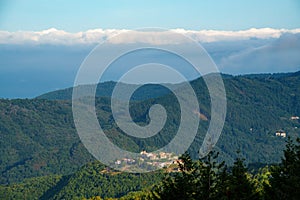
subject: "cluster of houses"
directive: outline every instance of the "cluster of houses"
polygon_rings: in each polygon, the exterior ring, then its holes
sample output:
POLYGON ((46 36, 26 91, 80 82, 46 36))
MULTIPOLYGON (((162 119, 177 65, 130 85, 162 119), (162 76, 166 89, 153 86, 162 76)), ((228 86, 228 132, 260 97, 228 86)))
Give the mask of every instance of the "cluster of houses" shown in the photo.
POLYGON ((123 158, 119 160, 116 160, 114 164, 117 165, 132 165, 139 164, 137 165, 145 164, 149 166, 157 167, 162 168, 162 167, 166 167, 176 162, 177 159, 178 161, 178 156, 175 155, 171 153, 163 152, 153 153, 149 153, 145 151, 141 151, 139 157, 135 159, 129 158, 123 158))
POLYGON ((175 156, 171 153, 164 152, 160 152, 156 154, 157 153, 149 153, 145 151, 141 151, 143 152, 140 152, 141 157, 143 158, 147 158, 151 160, 167 159, 173 158, 178 156, 175 156))

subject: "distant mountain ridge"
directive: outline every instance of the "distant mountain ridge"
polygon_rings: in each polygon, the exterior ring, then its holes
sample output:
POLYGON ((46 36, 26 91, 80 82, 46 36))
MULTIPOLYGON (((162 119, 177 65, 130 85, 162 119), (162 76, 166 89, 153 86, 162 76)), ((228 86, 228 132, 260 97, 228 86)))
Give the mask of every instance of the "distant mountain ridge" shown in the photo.
MULTIPOLYGON (((144 100, 158 97, 163 96, 170 93, 169 90, 157 84, 134 85, 133 84, 121 83, 122 87, 128 87, 129 89, 136 86, 143 87, 141 88, 148 91, 143 93, 133 94, 131 100, 144 100)), ((280 73, 269 73, 253 74, 237 75, 235 76, 227 74, 221 74, 223 79, 230 79, 234 77, 244 77, 252 79, 254 78, 259 79, 267 79, 271 78, 275 79, 283 77, 293 76, 297 76, 300 74, 300 70, 296 72, 280 73)), ((68 100, 72 99, 73 86, 68 88, 48 92, 40 95, 36 97, 37 99, 60 100, 68 100)), ((111 97, 113 90, 117 83, 118 82, 112 81, 108 81, 106 82, 98 83, 96 91, 96 97, 111 97)), ((167 84, 174 88, 178 88, 183 84, 177 83, 179 84, 167 84)), ((88 89, 95 86, 89 85, 82 85, 76 87, 86 87, 88 91, 88 89)))
MULTIPOLYGON (((135 94, 132 96, 132 100, 145 100, 150 98, 154 98, 168 94, 171 92, 167 89, 156 84, 146 84, 141 87, 147 92, 135 94)), ((71 100, 72 98, 73 87, 55 91, 43 94, 35 98, 39 99, 58 100, 71 100)), ((116 85, 116 82, 110 81, 109 82, 105 82, 97 84, 96 97, 111 97, 112 95, 113 90, 116 85)), ((122 87, 130 89, 131 88, 136 85, 122 83, 122 87)), ((95 86, 89 85, 85 85, 76 87, 83 87, 87 89, 88 90, 95 86)), ((178 83, 177 85, 173 85, 171 86, 178 87, 178 83)))

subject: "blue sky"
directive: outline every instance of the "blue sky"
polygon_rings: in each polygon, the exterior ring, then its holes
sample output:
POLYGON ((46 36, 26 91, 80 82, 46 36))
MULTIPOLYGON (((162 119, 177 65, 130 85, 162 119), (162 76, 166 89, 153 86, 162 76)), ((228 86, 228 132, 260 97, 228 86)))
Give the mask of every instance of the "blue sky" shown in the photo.
POLYGON ((300 0, 253 0, 249 1, 233 0, 220 0, 216 1, 204 0, 193 0, 189 1, 167 0, 163 1, 153 0, 149 1, 133 0, 121 0, 105 1, 93 0, 89 1, 63 0, 0 0, 0 30, 14 31, 23 30, 30 30, 35 31, 47 29, 53 27, 71 32, 75 32, 98 28, 108 29, 112 28, 119 29, 132 29, 144 27, 180 28, 198 30, 206 29, 225 30, 242 30, 254 27, 259 28, 267 27, 292 29, 300 27, 300 0))
MULTIPOLYGON (((193 0, 189 1, 177 0, 92 0, 88 1, 78 0, 0 0, 0 98, 30 98, 51 91, 72 86, 78 69, 85 58, 96 44, 113 35, 113 32, 121 32, 121 29, 135 29, 149 27, 158 27, 168 29, 187 29, 179 31, 201 43, 205 43, 205 47, 219 68, 222 73, 235 74, 289 72, 300 71, 300 0, 219 0, 215 1, 209 0, 193 0)), ((123 38, 123 42, 127 42, 129 38, 123 38)))

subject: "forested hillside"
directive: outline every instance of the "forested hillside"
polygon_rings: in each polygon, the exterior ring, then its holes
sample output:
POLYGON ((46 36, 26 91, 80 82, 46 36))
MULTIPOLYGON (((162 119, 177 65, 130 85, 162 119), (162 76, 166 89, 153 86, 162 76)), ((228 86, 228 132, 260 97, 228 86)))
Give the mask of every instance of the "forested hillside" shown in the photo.
MULTIPOLYGON (((94 160, 81 143, 75 129, 73 120, 70 100, 64 98, 64 91, 53 92, 50 97, 46 95, 36 99, 30 99, 0 100, 0 162, 1 184, 9 184, 22 181, 26 178, 59 175, 52 180, 57 182, 61 175, 67 175, 73 173, 83 165, 94 160)), ((275 132, 281 130, 291 137, 300 136, 300 126, 299 119, 291 119, 291 116, 300 116, 300 72, 287 74, 240 76, 224 76, 224 82, 227 95, 227 114, 224 129, 215 149, 220 152, 219 158, 225 160, 229 165, 233 164, 237 150, 241 150, 241 156, 245 158, 247 163, 279 163, 284 145, 284 138, 275 136, 275 132)), ((179 106, 175 96, 164 88, 156 85, 151 85, 136 92, 137 98, 132 100, 130 112, 135 122, 146 125, 149 121, 148 110, 153 104, 161 103, 166 108, 168 115, 167 124, 157 136, 142 140, 131 137, 124 133, 116 126, 110 110, 110 99, 105 95, 97 98, 96 103, 98 118, 108 137, 116 144, 125 149, 137 152, 144 150, 150 151, 167 144, 176 132, 180 117, 179 106), (154 94, 149 93, 149 91, 160 91, 154 94)), ((205 84, 201 78, 191 82, 199 100, 200 106, 201 120, 198 134, 190 148, 189 152, 193 159, 197 159, 199 149, 210 119, 210 101, 205 84)))
POLYGON ((139 191, 143 189, 151 187, 151 186, 160 182, 164 173, 161 171, 151 173, 139 174, 122 173, 110 170, 97 161, 86 164, 74 174, 62 176, 60 175, 52 175, 26 179, 22 183, 16 184, 12 184, 8 186, 0 186, 0 199, 78 199, 95 196, 110 197, 121 197, 132 191, 139 191))
POLYGON ((115 171, 102 165, 99 161, 89 163, 73 174, 63 176, 53 175, 34 178, 26 179, 21 183, 6 185, 0 185, 0 199, 80 199, 99 200, 103 199, 110 200, 158 200, 162 199, 166 200, 181 199, 191 200, 204 199, 215 200, 224 199, 241 200, 239 199, 276 200, 295 200, 299 199, 300 179, 299 167, 300 161, 300 137, 295 140, 288 139, 286 145, 282 159, 279 164, 250 168, 245 165, 245 161, 239 154, 232 166, 228 166, 226 162, 217 160, 219 153, 214 151, 210 152, 206 157, 196 160, 192 160, 188 154, 183 155, 169 167, 163 169, 155 172, 138 174, 134 174, 115 171))

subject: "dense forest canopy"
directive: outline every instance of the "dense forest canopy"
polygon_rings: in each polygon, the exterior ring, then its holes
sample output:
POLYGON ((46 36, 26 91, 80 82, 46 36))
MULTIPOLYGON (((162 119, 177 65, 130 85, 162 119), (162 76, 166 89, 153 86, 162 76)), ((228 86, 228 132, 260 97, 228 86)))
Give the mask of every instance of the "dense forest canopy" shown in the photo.
POLYGON ((288 138, 284 152, 284 156, 279 164, 273 165, 268 165, 254 170, 247 167, 243 158, 237 157, 232 166, 228 166, 225 161, 218 161, 218 157, 219 153, 213 151, 205 157, 197 160, 192 160, 188 154, 181 155, 179 160, 174 165, 155 172, 138 174, 134 174, 115 171, 106 167, 98 162, 88 163, 75 173, 67 176, 52 175, 27 179, 21 183, 4 186, 0 186, 0 199, 103 199, 137 200, 150 199, 157 200, 180 199, 184 200, 203 199, 211 200, 224 199, 232 200, 249 199, 297 200, 299 196, 300 182, 300 175, 299 171, 300 163, 300 137, 295 142, 288 138), (175 165, 178 171, 170 171, 175 165))
MULTIPOLYGON (((0 99, 0 154, 1 190, 15 198, 25 194, 30 196, 36 187, 41 188, 37 194, 44 198, 62 198, 70 192, 79 198, 106 197, 120 197, 125 195, 130 191, 142 190, 159 183, 164 172, 157 172, 154 179, 152 175, 142 175, 145 181, 142 188, 139 181, 141 177, 135 175, 115 173, 97 173, 105 168, 92 157, 80 141, 74 125, 70 98, 72 90, 66 89, 39 96, 34 99, 0 99), (92 192, 76 185, 79 178, 82 182, 89 173, 98 177, 99 181, 92 192), (100 191, 99 187, 108 180, 127 187, 118 187, 118 193, 110 186, 104 191, 100 191), (50 191, 56 195, 51 197, 50 191), (128 184, 129 179, 133 181, 128 184), (84 172, 89 168, 88 172, 84 172)), ((280 135, 276 136, 276 132, 283 133, 294 139, 300 135, 300 122, 298 117, 300 113, 300 72, 295 73, 234 76, 223 75, 227 98, 227 113, 225 125, 221 136, 215 148, 219 155, 215 158, 217 163, 224 161, 230 170, 223 176, 234 176, 234 166, 238 167, 247 174, 252 172, 243 169, 246 165, 253 166, 265 166, 281 162, 282 156, 289 156, 284 152, 285 138, 280 135), (237 150, 241 151, 237 155, 237 150)), ((145 139, 139 139, 129 136, 117 127, 111 113, 110 104, 110 94, 115 83, 110 82, 98 85, 96 104, 97 117, 108 138, 115 144, 124 149, 135 152, 156 150, 170 141, 178 129, 180 116, 178 100, 167 88, 156 85, 147 85, 140 88, 134 95, 130 104, 130 113, 134 121, 142 126, 149 123, 148 109, 155 104, 161 104, 166 108, 168 116, 165 126, 157 136, 145 139)), ((192 159, 199 159, 198 152, 210 121, 210 100, 204 80, 200 78, 191 82, 200 103, 200 110, 196 112, 201 118, 198 133, 188 152, 192 159)), ((273 183, 266 174, 271 173, 275 174, 284 169, 286 162, 282 160, 282 164, 276 167, 256 169, 249 184, 249 187, 259 191, 265 191, 261 185, 257 186, 256 178, 265 180, 275 187, 281 187, 277 180, 273 183)), ((196 171, 207 170, 199 162, 196 166, 196 171)), ((93 176, 85 180, 89 187, 94 188, 89 181, 93 176)), ((139 195, 144 196, 143 192, 127 194, 132 196, 139 195)), ((224 166, 217 164, 213 167, 218 167, 224 171, 224 166)), ((180 84, 173 86, 178 89, 182 89, 180 84)), ((278 180, 285 182, 279 174, 278 180)), ((223 175, 214 172, 216 177, 223 175)), ((157 192, 165 192, 160 188, 157 192)), ((275 196, 280 194, 269 193, 275 196)))

